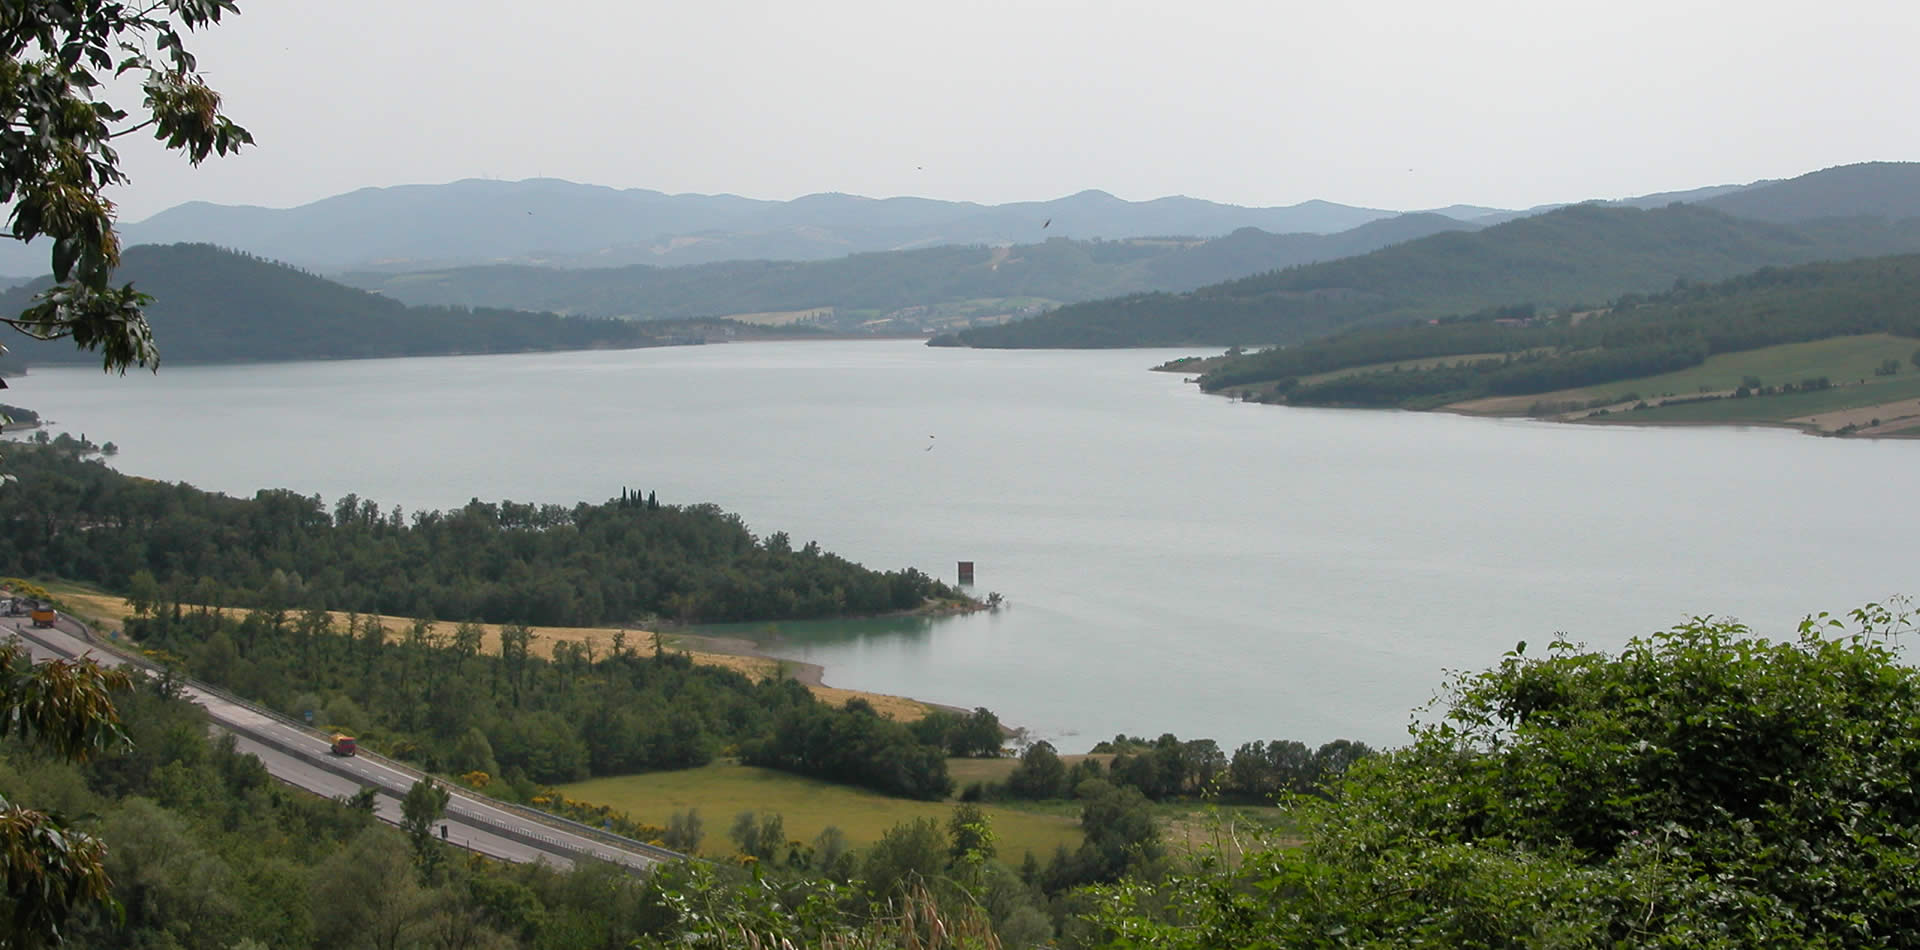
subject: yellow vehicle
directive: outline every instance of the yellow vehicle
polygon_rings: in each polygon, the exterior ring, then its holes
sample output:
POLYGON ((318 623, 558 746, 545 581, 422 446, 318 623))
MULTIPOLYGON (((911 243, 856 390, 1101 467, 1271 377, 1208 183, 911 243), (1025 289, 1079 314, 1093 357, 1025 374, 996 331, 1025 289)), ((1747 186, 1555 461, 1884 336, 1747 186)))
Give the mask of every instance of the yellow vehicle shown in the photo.
POLYGON ((357 743, 354 737, 342 734, 333 734, 330 753, 339 756, 354 756, 357 751, 357 743))
POLYGON ((31 622, 34 627, 45 628, 54 627, 57 617, 55 610, 51 606, 41 603, 34 603, 29 612, 31 622))

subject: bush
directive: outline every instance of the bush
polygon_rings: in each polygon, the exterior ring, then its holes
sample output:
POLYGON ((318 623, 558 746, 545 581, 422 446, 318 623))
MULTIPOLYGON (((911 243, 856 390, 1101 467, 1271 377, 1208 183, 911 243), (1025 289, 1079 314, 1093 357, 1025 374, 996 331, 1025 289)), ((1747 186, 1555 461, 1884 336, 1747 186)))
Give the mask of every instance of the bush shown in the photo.
POLYGON ((1739 623, 1701 618, 1606 654, 1557 641, 1542 658, 1527 657, 1522 644, 1496 668, 1451 682, 1440 721, 1419 728, 1410 747, 1354 765, 1336 800, 1302 807, 1303 845, 1258 849, 1238 865, 1216 862, 1156 885, 1132 885, 1103 892, 1096 919, 1140 947, 1381 945, 1482 946, 1920 946, 1920 904, 1911 899, 1920 835, 1920 672, 1899 660, 1887 637, 1909 629, 1905 616, 1873 605, 1853 613, 1849 625, 1820 614, 1787 643, 1761 640, 1739 623))

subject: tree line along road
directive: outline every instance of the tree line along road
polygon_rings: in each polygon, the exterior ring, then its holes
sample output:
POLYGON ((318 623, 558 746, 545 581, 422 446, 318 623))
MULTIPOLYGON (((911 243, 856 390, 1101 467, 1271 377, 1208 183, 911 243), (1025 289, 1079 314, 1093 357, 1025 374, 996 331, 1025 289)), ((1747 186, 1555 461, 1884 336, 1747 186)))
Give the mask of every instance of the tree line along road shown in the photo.
MULTIPOLYGON (((179 681, 179 693, 206 709, 214 727, 235 736, 239 750, 258 757, 277 780, 316 794, 338 799, 371 787, 375 792, 375 816, 384 822, 399 825, 403 795, 425 774, 374 755, 333 756, 328 738, 194 681, 179 681)), ((683 860, 685 855, 555 818, 539 817, 466 793, 455 786, 446 786, 452 794, 441 825, 445 841, 493 858, 523 863, 545 862, 565 869, 582 860, 599 860, 641 873, 665 861, 683 860)), ((21 618, 5 618, 0 630, 21 640, 37 662, 88 657, 110 666, 126 665, 154 672, 147 664, 98 643, 84 624, 62 613, 51 628, 28 628, 21 618)))

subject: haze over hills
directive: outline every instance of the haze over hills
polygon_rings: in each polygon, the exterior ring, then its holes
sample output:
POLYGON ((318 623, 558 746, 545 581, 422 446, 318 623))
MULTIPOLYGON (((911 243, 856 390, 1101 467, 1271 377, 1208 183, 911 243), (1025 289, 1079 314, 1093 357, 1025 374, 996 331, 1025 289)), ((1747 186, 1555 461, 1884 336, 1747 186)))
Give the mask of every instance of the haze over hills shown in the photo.
POLYGON ((409 304, 512 309, 651 320, 746 316, 764 324, 802 323, 852 332, 968 331, 967 342, 985 346, 1277 342, 1360 322, 1439 315, 1501 304, 1603 301, 1621 292, 1659 290, 1677 278, 1715 279, 1760 266, 1912 250, 1908 229, 1862 213, 1920 214, 1920 164, 1876 163, 1830 169, 1786 180, 1668 192, 1584 206, 1618 212, 1651 206, 1665 224, 1622 225, 1618 214, 1504 212, 1468 204, 1408 215, 1315 202, 1279 209, 1248 209, 1182 198, 1131 203, 1091 190, 1054 201, 990 206, 919 199, 816 195, 785 202, 601 188, 548 180, 366 189, 286 211, 190 204, 127 228, 129 240, 168 230, 198 232, 265 258, 280 246, 294 262, 383 257, 384 266, 345 274, 345 281, 409 304), (545 266, 519 264, 393 271, 423 247, 453 258, 502 250, 515 241, 563 249, 545 266), (564 268, 553 264, 642 255, 658 262, 758 251, 760 259, 699 264, 564 268), (1284 234, 1244 225, 1214 238, 1183 237, 1251 218, 1305 222, 1284 234), (988 330, 984 326, 1078 303, 1022 330, 988 330), (617 243, 650 226, 665 231, 708 228, 643 245, 617 243), (1729 212, 1711 219, 1664 214, 1684 202, 1729 212), (1132 228, 1160 235, 1109 240, 1069 237, 1077 232, 1125 232, 1132 228), (867 242, 931 247, 847 253, 867 242), (1019 230, 1028 240, 949 240, 1019 230), (1310 230, 1358 218, 1366 223, 1331 234, 1310 230), (1479 239, 1467 233, 1512 217, 1479 239))
MULTIPOLYGON (((550 179, 507 181, 470 179, 444 184, 366 188, 285 209, 190 202, 122 227, 123 244, 195 242, 230 247, 323 272, 351 270, 403 271, 498 263, 599 267, 638 264, 681 266, 729 260, 821 260, 859 253, 959 244, 1020 244, 1051 237, 1118 239, 1165 236, 1205 239, 1252 227, 1273 234, 1334 234, 1401 213, 1316 200, 1283 207, 1243 207, 1181 196, 1130 202, 1094 189, 1052 200, 990 205, 909 197, 878 199, 830 193, 777 202, 730 195, 672 195, 644 189, 617 189, 550 179)), ((1719 201, 1730 213, 1768 216, 1779 198, 1727 204, 1734 196, 1785 183, 1765 181, 1746 185, 1720 185, 1613 200, 1616 204, 1651 207, 1678 201, 1719 201)), ((1873 197, 1895 165, 1851 165, 1863 183, 1850 211, 1838 212, 1816 194, 1803 210, 1777 213, 1881 213, 1873 197)), ((1559 204, 1512 210, 1457 203, 1427 212, 1482 226, 1550 210, 1559 204)), ((28 276, 46 271, 46 248, 9 244, 0 248, 0 274, 28 276)), ((1837 172, 1830 170, 1792 180, 1797 183, 1837 172)), ((1903 212, 1920 197, 1895 203, 1903 212)))
MULTIPOLYGON (((445 184, 363 189, 287 210, 188 203, 123 227, 123 244, 210 242, 325 272, 359 269, 401 270, 493 262, 540 263, 568 266, 685 265, 744 259, 816 260, 858 253, 942 245, 1031 242, 1054 236, 1084 239, 1172 235, 1210 237, 1250 226, 1275 233, 1343 231, 1397 212, 1310 201, 1285 208, 1246 208, 1179 196, 1132 202, 1092 190, 1049 201, 988 205, 907 197, 876 199, 840 194, 818 194, 782 202, 725 195, 670 195, 642 189, 621 190, 549 179, 518 181, 466 180, 445 184)), ((33 274, 46 269, 45 250, 8 246, 0 256, 0 273, 33 274)))

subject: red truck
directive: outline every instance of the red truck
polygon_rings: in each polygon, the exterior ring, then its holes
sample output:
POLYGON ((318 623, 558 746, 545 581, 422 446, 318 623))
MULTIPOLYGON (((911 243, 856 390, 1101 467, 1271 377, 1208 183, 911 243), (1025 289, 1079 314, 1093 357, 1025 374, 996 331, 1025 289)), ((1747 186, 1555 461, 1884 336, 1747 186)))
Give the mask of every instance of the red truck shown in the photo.
POLYGON ((357 751, 357 743, 354 737, 342 734, 333 734, 330 749, 330 753, 337 756, 354 756, 357 751))

